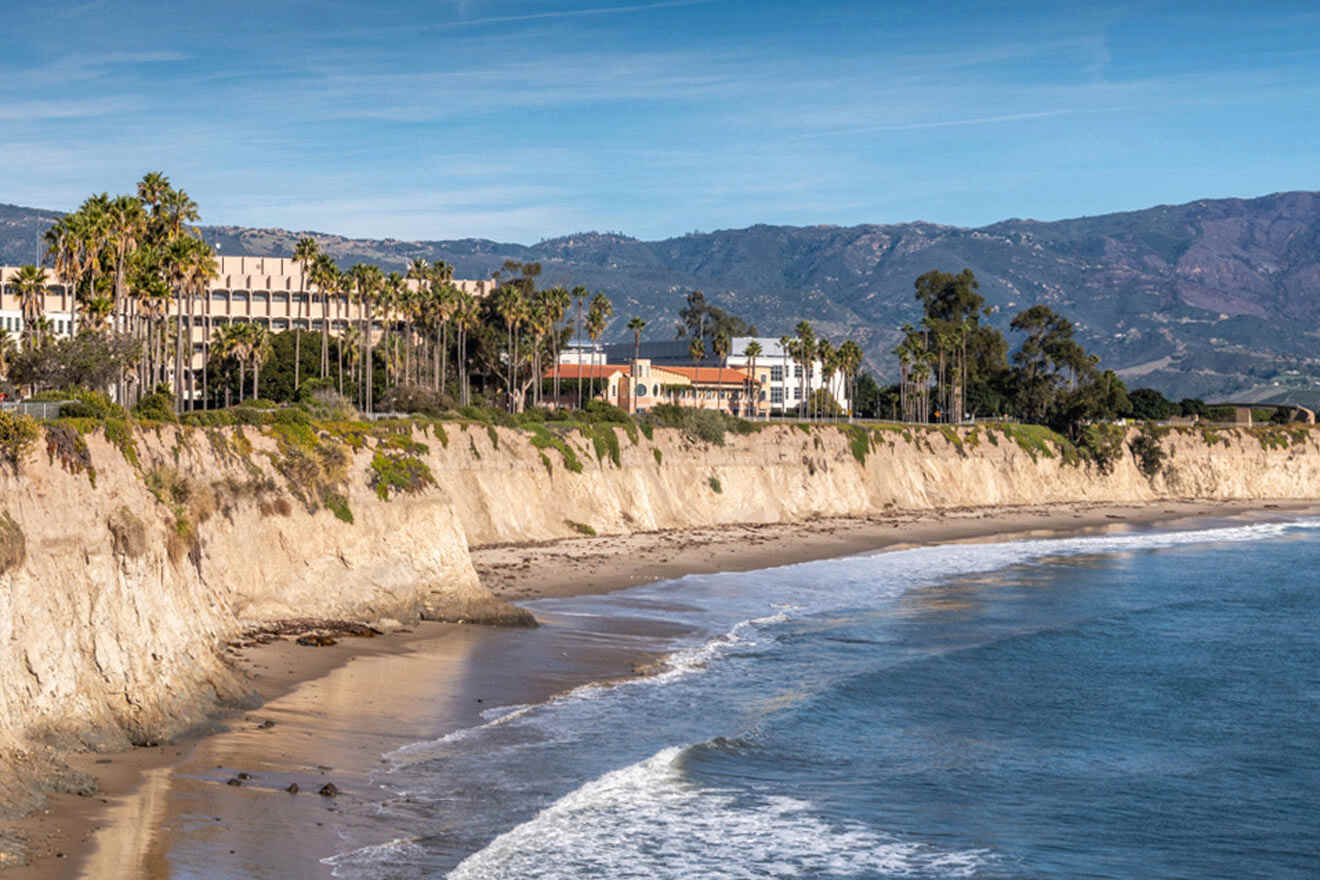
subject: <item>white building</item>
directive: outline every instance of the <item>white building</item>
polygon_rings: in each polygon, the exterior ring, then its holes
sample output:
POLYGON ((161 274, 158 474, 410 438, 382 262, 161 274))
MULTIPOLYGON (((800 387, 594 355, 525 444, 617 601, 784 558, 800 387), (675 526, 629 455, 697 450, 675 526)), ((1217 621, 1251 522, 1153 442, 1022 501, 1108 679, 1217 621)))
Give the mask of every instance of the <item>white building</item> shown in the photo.
MULTIPOLYGON (((778 338, 758 337, 736 337, 731 340, 730 354, 726 360, 728 367, 741 369, 751 367, 751 359, 746 354, 747 346, 754 341, 760 344, 761 352, 756 358, 757 377, 762 382, 763 404, 768 404, 771 412, 792 412, 804 401, 803 387, 805 383, 807 396, 826 386, 820 359, 812 361, 804 384, 803 379, 803 366, 794 362, 778 338)), ((837 372, 830 378, 829 392, 845 411, 850 409, 847 378, 837 372)))

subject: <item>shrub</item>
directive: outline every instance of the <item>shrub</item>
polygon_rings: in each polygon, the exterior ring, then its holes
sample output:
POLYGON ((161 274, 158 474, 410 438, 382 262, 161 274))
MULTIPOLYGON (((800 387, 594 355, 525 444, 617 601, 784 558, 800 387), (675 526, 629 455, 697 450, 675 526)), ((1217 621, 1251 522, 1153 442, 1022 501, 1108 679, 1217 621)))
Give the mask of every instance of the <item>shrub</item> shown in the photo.
POLYGON ((174 399, 171 395, 158 392, 143 397, 134 407, 134 413, 137 417, 148 420, 164 422, 177 422, 174 399))
POLYGON ((126 418, 127 414, 124 408, 110 399, 104 392, 80 388, 70 388, 59 391, 46 391, 30 396, 29 401, 57 401, 64 400, 73 401, 61 407, 60 417, 101 419, 112 418, 126 418))
MULTIPOLYGON (((358 414, 349 399, 335 390, 332 384, 331 387, 316 387, 300 397, 300 405, 313 417, 322 421, 349 421, 357 418, 358 414)), ((304 389, 313 381, 320 382, 324 380, 317 379, 304 383, 304 389)))
POLYGON ((719 411, 680 406, 671 404, 662 404, 651 409, 646 418, 653 424, 680 429, 690 437, 715 445, 723 445, 725 433, 729 425, 729 421, 742 421, 732 419, 719 411))
POLYGON ((1146 477, 1153 478, 1159 473, 1163 466, 1166 453, 1160 444, 1158 438, 1148 433, 1143 432, 1133 439, 1129 445, 1131 451, 1137 461, 1138 467, 1146 477))
POLYGON ((427 464, 415 456, 385 453, 378 450, 372 459, 370 485, 382 500, 388 500, 392 494, 400 492, 409 493, 417 493, 429 486, 435 485, 435 480, 427 464))
POLYGON ((136 468, 139 463, 138 452, 131 424, 127 420, 119 418, 107 418, 105 422, 104 433, 106 440, 116 447, 130 464, 136 468))
POLYGON ((455 402, 451 396, 421 385, 407 384, 393 389, 388 392, 382 402, 389 411, 408 413, 418 413, 435 417, 454 408, 455 402))
MULTIPOLYGON (((45 425, 48 459, 53 464, 57 459, 65 470, 72 474, 87 472, 91 482, 95 486, 95 471, 87 445, 81 434, 73 425, 63 422, 50 422, 45 425)), ((31 431, 25 424, 17 424, 12 428, 0 427, 0 446, 5 458, 16 469, 24 451, 36 437, 36 423, 24 416, 14 416, 0 412, 0 426, 8 419, 26 419, 31 431), (19 451, 13 452, 15 445, 19 446, 19 451)))
POLYGON ((539 450, 554 448, 560 452, 565 469, 575 473, 582 473, 583 467, 575 452, 561 436, 553 433, 544 427, 538 425, 533 427, 531 442, 533 446, 539 450))
POLYGON ((322 502, 337 518, 346 523, 351 524, 355 521, 345 496, 335 491, 325 488, 322 492, 322 502))
POLYGON ((583 536, 593 537, 597 536, 597 531, 590 525, 566 519, 565 524, 583 536))
POLYGON ((713 475, 708 478, 708 484, 713 492, 720 495, 722 492, 722 484, 718 477, 713 475))
POLYGON ((31 418, 23 414, 0 411, 0 457, 17 472, 23 458, 33 446, 38 432, 37 423, 31 418))
POLYGON ((233 413, 227 410, 209 410, 207 411, 196 411, 183 414, 179 418, 180 423, 187 426, 212 428, 233 426, 237 421, 233 413))
POLYGON ((1102 473, 1110 473, 1122 452, 1125 429, 1117 425, 1101 424, 1090 424, 1083 426, 1078 438, 1077 449, 1081 456, 1093 462, 1102 473))

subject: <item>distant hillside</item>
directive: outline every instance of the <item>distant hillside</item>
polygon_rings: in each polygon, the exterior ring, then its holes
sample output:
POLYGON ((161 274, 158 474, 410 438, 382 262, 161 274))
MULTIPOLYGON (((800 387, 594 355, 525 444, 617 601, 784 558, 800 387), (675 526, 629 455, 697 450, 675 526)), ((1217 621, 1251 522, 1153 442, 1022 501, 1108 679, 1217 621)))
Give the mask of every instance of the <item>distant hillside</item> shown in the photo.
MULTIPOLYGON (((718 305, 752 320, 765 335, 781 335, 805 317, 829 336, 859 338, 874 369, 892 376, 897 326, 916 317, 912 281, 927 269, 973 269, 1001 327, 1031 303, 1045 302, 1078 322, 1087 345, 1136 385, 1152 385, 1172 395, 1320 402, 1320 295, 1320 193, 1292 192, 1251 199, 1212 200, 1053 223, 1012 219, 974 230, 921 222, 878 226, 753 227, 646 242, 615 234, 581 233, 528 246, 473 239, 442 241, 357 240, 321 233, 313 234, 342 265, 364 260, 399 268, 415 257, 448 260, 460 277, 486 277, 507 259, 541 261, 544 283, 570 282, 606 292, 616 303, 612 339, 628 336, 622 325, 634 314, 650 321, 646 336, 670 338, 680 300, 689 289, 702 288, 718 305)), ((7 263, 33 260, 40 234, 56 213, 0 205, 0 260, 7 263)), ((301 232, 208 226, 204 234, 226 254, 289 254, 301 232)))

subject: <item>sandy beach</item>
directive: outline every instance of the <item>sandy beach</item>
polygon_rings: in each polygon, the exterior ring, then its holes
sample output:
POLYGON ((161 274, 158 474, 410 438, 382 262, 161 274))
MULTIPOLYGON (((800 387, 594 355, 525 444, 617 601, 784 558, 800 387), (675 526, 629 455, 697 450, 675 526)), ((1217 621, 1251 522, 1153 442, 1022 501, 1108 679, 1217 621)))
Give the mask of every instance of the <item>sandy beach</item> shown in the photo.
MULTIPOLYGON (((121 754, 72 756, 72 765, 97 777, 101 791, 94 796, 53 795, 47 810, 9 826, 28 838, 31 863, 7 873, 14 878, 172 877, 174 853, 203 851, 218 877, 330 876, 320 859, 334 853, 355 822, 353 807, 381 797, 369 776, 391 750, 478 724, 488 709, 534 703, 586 683, 627 677, 655 659, 669 634, 631 620, 593 621, 591 630, 574 620, 545 617, 536 631, 426 623, 374 638, 344 637, 329 647, 304 647, 287 638, 234 652, 261 705, 223 720, 212 735, 121 754), (337 787, 337 798, 316 794, 327 782, 337 787)), ((473 556, 482 579, 498 596, 513 601, 604 592, 694 573, 753 569, 914 545, 1109 532, 1156 524, 1177 529, 1210 521, 1291 518, 1320 510, 1315 504, 1252 502, 1209 503, 1189 500, 1141 505, 1075 505, 998 509, 957 509, 874 517, 583 538, 545 544, 474 548, 473 556)))

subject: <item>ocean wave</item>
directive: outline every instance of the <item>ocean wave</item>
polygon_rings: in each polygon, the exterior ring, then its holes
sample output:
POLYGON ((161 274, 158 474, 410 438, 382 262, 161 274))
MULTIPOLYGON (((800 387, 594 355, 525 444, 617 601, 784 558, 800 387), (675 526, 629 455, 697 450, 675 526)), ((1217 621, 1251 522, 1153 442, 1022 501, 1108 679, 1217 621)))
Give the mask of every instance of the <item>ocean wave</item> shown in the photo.
POLYGON ((447 876, 453 880, 484 880, 524 876, 553 880, 598 876, 614 878, 711 878, 715 880, 773 877, 850 877, 879 874, 909 876, 969 877, 994 857, 988 850, 943 851, 925 843, 900 839, 855 822, 830 822, 815 814, 809 802, 786 796, 757 797, 728 790, 702 788, 688 783, 681 772, 685 748, 670 747, 637 764, 615 771, 582 786, 464 860, 447 876))

